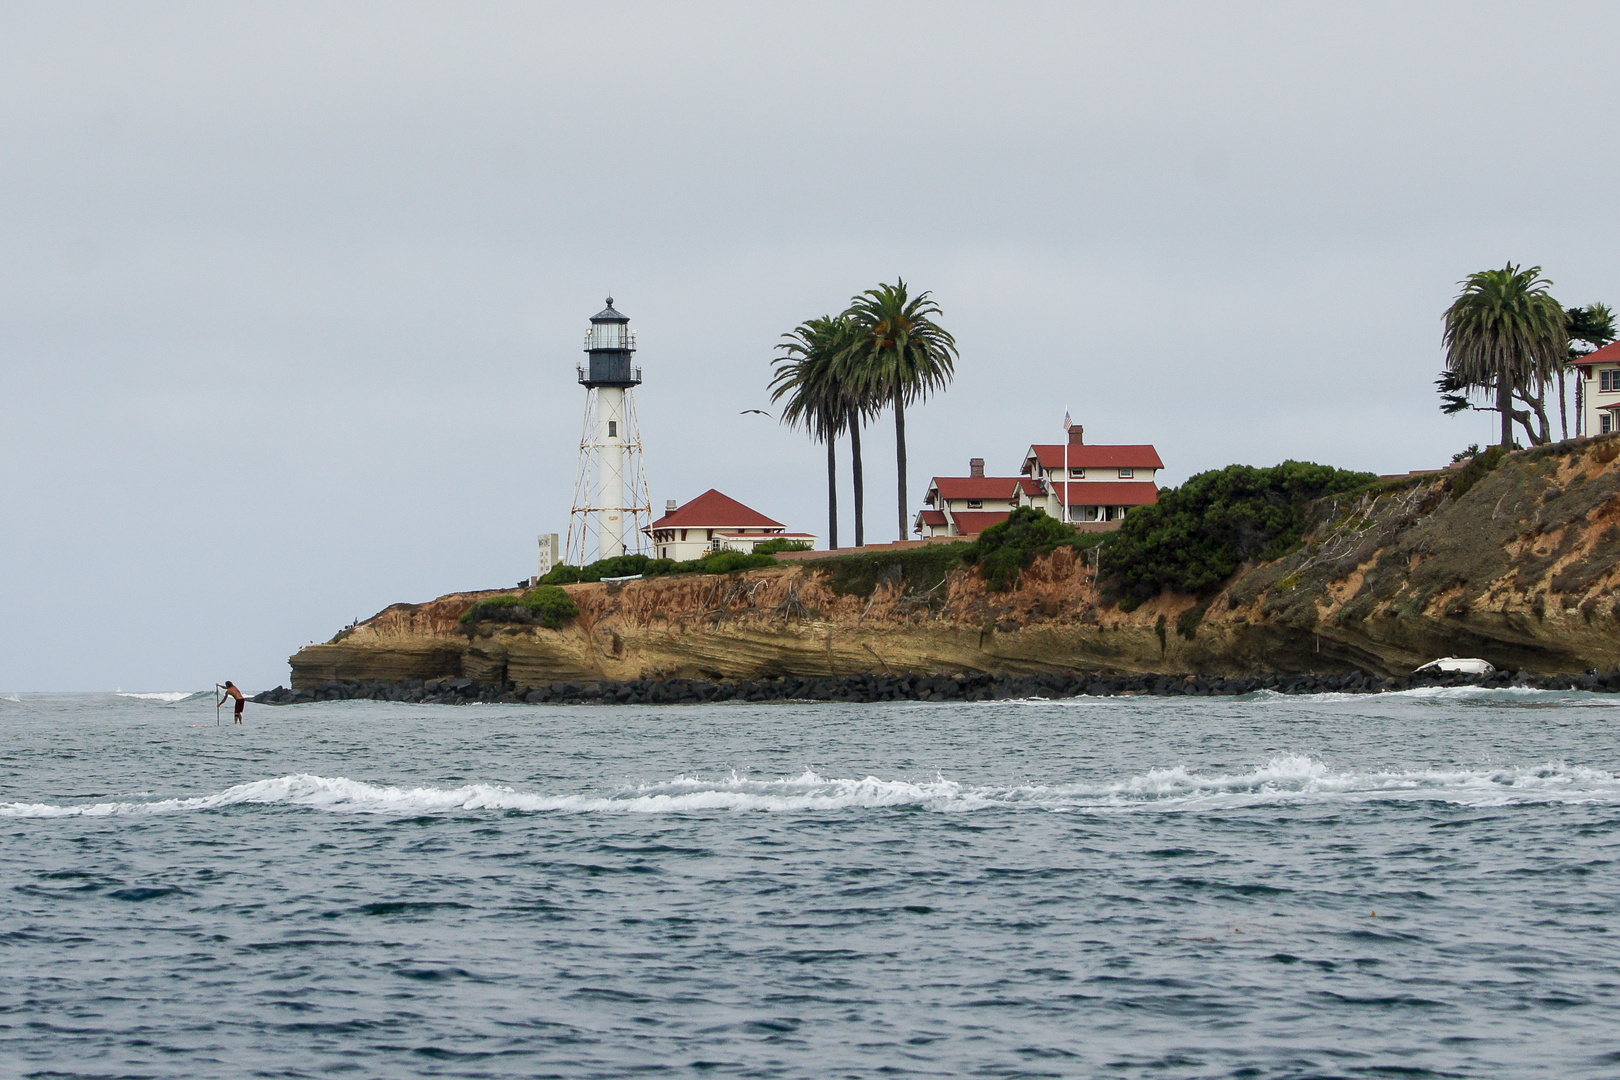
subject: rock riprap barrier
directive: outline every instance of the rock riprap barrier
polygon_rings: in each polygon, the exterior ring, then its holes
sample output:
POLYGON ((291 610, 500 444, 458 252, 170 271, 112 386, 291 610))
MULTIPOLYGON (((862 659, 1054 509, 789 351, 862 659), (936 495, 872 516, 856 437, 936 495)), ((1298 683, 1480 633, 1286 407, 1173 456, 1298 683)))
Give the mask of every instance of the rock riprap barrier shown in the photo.
POLYGON ((1525 688, 1620 693, 1620 674, 1540 675, 1499 671, 1489 676, 1427 672, 1390 679, 1358 671, 1342 674, 1247 677, 1210 677, 1148 674, 1108 675, 1089 673, 1015 675, 877 675, 737 681, 689 679, 575 682, 562 682, 534 688, 499 687, 464 678, 419 681, 332 680, 296 691, 281 686, 253 697, 255 703, 281 705, 344 700, 373 700, 417 704, 696 704, 729 701, 765 702, 814 701, 858 703, 888 701, 976 701, 1093 696, 1236 696, 1263 691, 1285 694, 1393 692, 1427 687, 1525 688))

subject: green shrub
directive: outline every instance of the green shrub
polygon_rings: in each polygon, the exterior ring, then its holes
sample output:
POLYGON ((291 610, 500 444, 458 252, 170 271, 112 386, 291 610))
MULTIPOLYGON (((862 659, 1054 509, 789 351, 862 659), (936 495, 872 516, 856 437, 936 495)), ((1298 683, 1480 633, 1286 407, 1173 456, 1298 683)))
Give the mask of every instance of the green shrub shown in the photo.
POLYGON ((555 585, 538 585, 521 598, 519 604, 534 615, 537 621, 547 628, 556 629, 579 614, 579 608, 563 588, 555 585))
POLYGON ((460 616, 459 621, 463 624, 469 624, 481 621, 508 621, 516 617, 520 622, 524 616, 515 612, 521 602, 521 597, 507 595, 490 598, 476 602, 460 616))
POLYGON ((1047 515, 1044 510, 1028 506, 1014 509, 1007 519, 986 529, 964 555, 967 561, 977 564, 984 579, 994 590, 1005 590, 1015 583, 1020 573, 1033 557, 1051 552, 1057 547, 1077 541, 1077 536, 1072 527, 1047 515))
POLYGON ((810 550, 812 546, 809 541, 780 538, 756 544, 753 549, 753 554, 772 554, 783 551, 791 551, 810 550))
POLYGON ((648 564, 654 560, 643 554, 629 554, 595 561, 583 567, 576 567, 559 564, 539 580, 539 584, 552 585, 562 585, 583 582, 597 582, 604 578, 627 577, 643 574, 648 564))
POLYGON ((459 621, 464 625, 483 621, 527 623, 536 622, 554 630, 579 614, 579 608, 561 587, 554 585, 538 585, 522 596, 505 595, 478 601, 462 615, 459 621))
POLYGON ((1134 509, 1109 541, 1103 568, 1111 586, 1128 598, 1147 599, 1166 588, 1183 593, 1201 594, 1213 590, 1230 577, 1245 560, 1278 558, 1298 543, 1304 530, 1307 503, 1323 496, 1359 490, 1376 482, 1377 476, 1308 463, 1289 461, 1270 468, 1235 466, 1198 474, 1180 487, 1161 491, 1157 505, 1134 509))
POLYGON ((1456 472, 1451 489, 1454 498, 1459 499, 1469 490, 1499 465, 1509 451, 1502 445, 1495 445, 1476 455, 1456 472))

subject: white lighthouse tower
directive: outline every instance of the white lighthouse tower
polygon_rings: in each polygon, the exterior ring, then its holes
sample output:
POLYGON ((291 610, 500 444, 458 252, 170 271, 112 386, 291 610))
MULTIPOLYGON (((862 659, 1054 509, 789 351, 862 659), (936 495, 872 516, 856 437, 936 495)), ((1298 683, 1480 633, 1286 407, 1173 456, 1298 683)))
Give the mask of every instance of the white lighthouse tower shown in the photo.
POLYGON ((642 381, 639 367, 632 366, 636 343, 626 316, 614 309, 612 296, 607 298, 607 307, 591 318, 585 341, 588 363, 578 368, 579 383, 588 389, 576 484, 565 551, 566 561, 578 567, 588 563, 593 545, 598 560, 641 550, 644 526, 651 522, 650 495, 642 464, 642 451, 633 390, 642 381))

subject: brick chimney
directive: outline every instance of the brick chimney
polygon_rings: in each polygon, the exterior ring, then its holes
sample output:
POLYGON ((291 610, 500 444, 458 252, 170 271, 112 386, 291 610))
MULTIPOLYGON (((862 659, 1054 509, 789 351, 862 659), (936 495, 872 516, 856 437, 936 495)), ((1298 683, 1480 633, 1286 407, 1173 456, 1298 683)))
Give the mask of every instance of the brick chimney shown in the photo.
POLYGON ((985 474, 984 468, 984 458, 970 458, 969 466, 970 470, 970 477, 977 478, 983 478, 985 474))
POLYGON ((1075 446, 1083 445, 1083 425, 1074 425, 1068 432, 1068 445, 1075 446))

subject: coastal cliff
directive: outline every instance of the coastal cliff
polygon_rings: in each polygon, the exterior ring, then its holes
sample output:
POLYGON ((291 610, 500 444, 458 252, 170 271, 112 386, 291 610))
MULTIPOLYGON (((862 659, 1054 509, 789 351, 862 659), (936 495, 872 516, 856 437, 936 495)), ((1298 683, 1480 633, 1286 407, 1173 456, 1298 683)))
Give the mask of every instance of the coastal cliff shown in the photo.
POLYGON ((1216 592, 1205 596, 1160 595, 1127 612, 1108 591, 1108 567, 1066 546, 1033 561, 1008 591, 991 591, 973 567, 902 554, 802 562, 727 575, 689 575, 567 586, 580 614, 560 630, 522 623, 459 622, 471 605, 514 590, 451 594, 425 604, 399 604, 290 658, 295 689, 335 679, 404 680, 459 678, 522 689, 565 681, 664 678, 747 679, 910 673, 1144 672, 1225 675, 1352 671, 1395 676, 1444 655, 1480 656, 1503 668, 1545 673, 1616 669, 1620 662, 1620 464, 1620 437, 1567 442, 1505 456, 1498 464, 1386 483, 1365 492, 1317 501, 1303 543, 1284 557, 1243 567, 1216 592))

